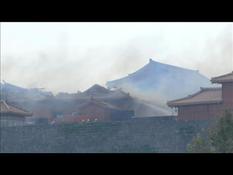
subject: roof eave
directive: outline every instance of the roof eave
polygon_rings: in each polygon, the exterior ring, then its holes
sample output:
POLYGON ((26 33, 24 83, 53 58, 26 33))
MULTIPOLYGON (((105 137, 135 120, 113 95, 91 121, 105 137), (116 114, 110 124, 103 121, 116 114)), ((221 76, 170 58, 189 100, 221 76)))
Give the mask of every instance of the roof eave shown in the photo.
POLYGON ((213 77, 211 80, 212 83, 216 83, 229 82, 233 82, 233 79, 231 79, 221 80, 221 79, 230 75, 233 74, 233 70, 232 72, 227 74, 216 77, 213 77))
POLYGON ((229 79, 231 80, 221 80, 215 79, 211 79, 211 82, 214 83, 229 83, 233 82, 233 80, 229 79))
POLYGON ((176 103, 174 102, 168 103, 166 104, 170 107, 175 107, 186 106, 201 105, 215 104, 219 104, 222 103, 222 100, 218 100, 214 101, 207 101, 199 102, 185 103, 176 103))
POLYGON ((10 115, 22 117, 30 117, 34 114, 32 113, 22 113, 8 112, 0 112, 1 115, 10 115))

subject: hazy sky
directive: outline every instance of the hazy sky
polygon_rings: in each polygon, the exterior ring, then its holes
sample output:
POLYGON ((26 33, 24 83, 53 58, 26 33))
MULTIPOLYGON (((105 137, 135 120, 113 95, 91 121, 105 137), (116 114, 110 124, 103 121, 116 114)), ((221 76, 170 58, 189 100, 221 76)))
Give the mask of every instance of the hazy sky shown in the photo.
POLYGON ((108 81, 128 75, 148 63, 150 58, 160 62, 197 70, 209 78, 213 76, 217 76, 229 72, 233 70, 233 48, 232 23, 1 23, 1 79, 11 83, 26 87, 42 87, 55 92, 61 91, 74 92, 78 90, 83 90, 96 83, 103 85, 108 81))

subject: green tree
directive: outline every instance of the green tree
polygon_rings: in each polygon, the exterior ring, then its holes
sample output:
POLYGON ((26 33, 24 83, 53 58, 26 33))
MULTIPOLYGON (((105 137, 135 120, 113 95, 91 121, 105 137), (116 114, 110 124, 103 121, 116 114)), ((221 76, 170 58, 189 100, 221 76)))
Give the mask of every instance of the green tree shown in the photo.
POLYGON ((207 153, 211 152, 220 153, 233 153, 233 114, 228 111, 227 110, 224 114, 218 121, 214 127, 209 129, 206 137, 202 136, 199 133, 188 146, 187 150, 189 151, 187 152, 200 153, 207 153))
POLYGON ((193 140, 191 144, 189 144, 187 150, 189 151, 187 152, 196 153, 209 153, 211 152, 210 145, 210 144, 209 140, 202 137, 201 136, 199 133, 193 140))

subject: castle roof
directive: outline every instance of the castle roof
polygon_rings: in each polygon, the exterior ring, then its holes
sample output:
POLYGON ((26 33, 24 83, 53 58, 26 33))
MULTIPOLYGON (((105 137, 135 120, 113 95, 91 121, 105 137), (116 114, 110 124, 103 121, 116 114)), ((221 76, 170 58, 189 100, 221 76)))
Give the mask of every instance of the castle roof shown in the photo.
POLYGON ((199 104, 206 104, 221 103, 222 101, 222 88, 201 88, 198 92, 192 95, 190 95, 186 97, 179 99, 171 101, 168 101, 167 104, 168 106, 173 107, 183 106, 199 104))

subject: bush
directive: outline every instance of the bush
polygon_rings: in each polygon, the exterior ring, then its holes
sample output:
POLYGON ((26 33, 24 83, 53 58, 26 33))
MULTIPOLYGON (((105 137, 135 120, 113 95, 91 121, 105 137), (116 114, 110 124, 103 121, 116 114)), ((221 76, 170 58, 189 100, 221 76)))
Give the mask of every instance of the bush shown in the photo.
POLYGON ((192 152, 197 153, 203 152, 228 153, 233 153, 233 114, 228 111, 225 111, 224 115, 220 118, 214 127, 209 129, 206 137, 198 135, 194 138, 191 144, 187 147, 188 152, 192 152))

